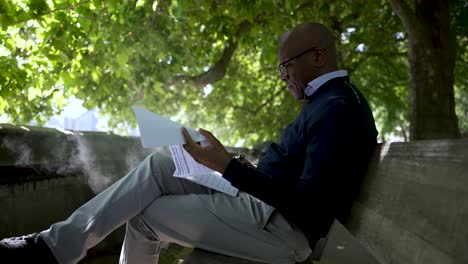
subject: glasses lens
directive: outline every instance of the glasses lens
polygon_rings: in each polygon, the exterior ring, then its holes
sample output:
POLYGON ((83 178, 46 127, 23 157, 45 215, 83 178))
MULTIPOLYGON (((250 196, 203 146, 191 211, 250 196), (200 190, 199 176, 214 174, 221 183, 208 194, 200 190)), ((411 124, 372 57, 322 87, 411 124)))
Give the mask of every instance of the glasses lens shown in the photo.
POLYGON ((285 74, 286 72, 286 66, 284 64, 280 64, 278 67, 279 70, 281 74, 285 74))

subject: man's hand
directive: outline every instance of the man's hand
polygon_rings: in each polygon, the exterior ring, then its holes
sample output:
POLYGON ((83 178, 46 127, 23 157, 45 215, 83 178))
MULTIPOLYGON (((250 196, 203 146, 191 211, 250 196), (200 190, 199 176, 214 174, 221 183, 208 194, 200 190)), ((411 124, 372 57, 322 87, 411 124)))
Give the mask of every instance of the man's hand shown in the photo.
POLYGON ((230 161, 232 157, 226 150, 216 137, 215 138, 211 132, 201 129, 198 131, 209 141, 209 145, 205 147, 201 146, 194 141, 192 139, 185 128, 182 128, 182 133, 184 137, 186 142, 183 146, 186 151, 199 163, 204 165, 209 168, 219 172, 223 173, 230 161))

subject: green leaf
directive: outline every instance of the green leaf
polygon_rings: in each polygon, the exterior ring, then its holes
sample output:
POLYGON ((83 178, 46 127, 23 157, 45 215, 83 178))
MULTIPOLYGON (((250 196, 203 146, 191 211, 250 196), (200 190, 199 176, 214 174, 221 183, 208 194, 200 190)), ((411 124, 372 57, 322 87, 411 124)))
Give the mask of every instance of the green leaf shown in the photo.
POLYGON ((92 71, 91 74, 92 79, 95 83, 99 83, 101 75, 100 71, 97 69, 96 69, 92 71))
MULTIPOLYGON (((339 67, 349 70, 352 81, 369 99, 375 111, 379 128, 383 135, 399 133, 396 127, 409 127, 408 86, 409 64, 406 56, 408 40, 393 37, 399 32, 406 32, 387 1, 356 1, 244 0, 222 1, 203 0, 159 1, 106 1, 96 0, 82 3, 75 7, 46 14, 50 11, 81 3, 76 1, 56 0, 20 1, 0 0, 0 95, 3 112, 13 119, 27 122, 34 118, 42 122, 57 109, 63 107, 62 97, 66 99, 73 95, 84 100, 89 108, 99 107, 115 125, 134 120, 129 106, 134 102, 144 103, 147 108, 169 117, 177 117, 189 126, 210 128, 225 144, 252 146, 267 140, 277 140, 282 129, 296 117, 302 106, 293 99, 278 76, 276 67, 278 42, 285 31, 305 21, 323 21, 336 35, 339 67), (213 88, 210 94, 190 82, 190 78, 205 73, 205 69, 214 66, 221 59, 227 40, 235 35, 240 22, 245 20, 252 21, 253 29, 237 39, 237 47, 221 80, 211 84, 213 88), (361 43, 366 43, 366 52, 357 53, 355 49, 361 43), (45 96, 58 87, 64 92, 60 95, 45 96), (341 40, 340 34, 347 38, 347 42, 341 40), (346 31, 351 28, 356 28, 351 34, 346 31), (41 21, 38 25, 27 21, 41 21), (157 11, 151 8, 157 4, 157 11)), ((453 8, 455 27, 458 37, 457 62, 455 70, 456 106, 461 128, 468 130, 468 80, 468 50, 466 12, 463 1, 455 1, 453 8)))
POLYGON ((118 55, 117 53, 116 59, 119 65, 122 66, 126 65, 128 60, 128 54, 124 53, 119 53, 118 55))
POLYGON ((29 0, 28 5, 29 8, 31 13, 35 16, 37 17, 49 11, 50 9, 46 1, 44 0, 29 0))

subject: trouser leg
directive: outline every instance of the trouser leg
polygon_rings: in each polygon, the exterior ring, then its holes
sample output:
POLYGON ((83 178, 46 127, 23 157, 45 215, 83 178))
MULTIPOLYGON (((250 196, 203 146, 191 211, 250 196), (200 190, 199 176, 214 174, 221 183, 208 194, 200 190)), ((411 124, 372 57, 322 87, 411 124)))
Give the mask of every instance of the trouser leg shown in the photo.
POLYGON ((133 243, 140 243, 138 247, 131 246, 132 251, 127 251, 123 259, 121 255, 121 264, 132 264, 157 263, 157 258, 151 258, 151 254, 159 250, 159 244, 154 244, 153 241, 166 241, 188 247, 195 247, 218 253, 251 260, 268 263, 293 263, 304 260, 311 252, 308 246, 307 240, 301 231, 286 221, 283 216, 264 203, 249 195, 241 192, 237 197, 216 193, 208 195, 202 194, 174 195, 163 196, 153 202, 138 215, 134 218, 139 220, 129 222, 130 230, 137 229, 141 240, 137 241, 131 236, 131 232, 127 232, 127 237, 132 237, 132 242, 125 245, 129 247, 133 243))
POLYGON ((143 219, 138 215, 127 222, 126 226, 126 230, 125 237, 120 256, 120 264, 129 263, 148 263, 157 264, 158 262, 160 250, 160 241, 158 238, 147 225, 143 219))
POLYGON ((175 194, 188 192, 203 193, 211 193, 209 189, 185 180, 173 177, 174 167, 171 158, 160 154, 151 154, 134 169, 121 179, 76 210, 67 220, 54 224, 47 230, 43 231, 40 235, 51 249, 59 263, 75 263, 85 256, 87 250, 101 241, 116 228, 134 217, 158 197, 175 192, 175 194))

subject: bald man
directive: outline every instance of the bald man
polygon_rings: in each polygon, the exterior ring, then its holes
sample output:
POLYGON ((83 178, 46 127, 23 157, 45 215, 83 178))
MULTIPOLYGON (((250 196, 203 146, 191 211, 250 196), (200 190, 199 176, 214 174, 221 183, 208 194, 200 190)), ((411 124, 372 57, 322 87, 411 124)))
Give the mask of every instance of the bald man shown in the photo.
POLYGON ((53 224, 48 230, 22 237, 6 239, 0 242, 0 261, 8 263, 76 263, 85 256, 88 249, 94 246, 120 225, 126 223, 126 234, 120 257, 120 263, 157 263, 160 250, 160 243, 164 241, 266 263, 296 263, 306 259, 318 240, 326 235, 334 219, 344 214, 352 201, 353 196, 366 169, 368 160, 376 144, 377 133, 371 111, 363 95, 350 83, 346 71, 337 69, 336 54, 333 35, 321 24, 311 22, 297 26, 282 37, 279 50, 279 70, 282 79, 293 96, 298 100, 305 100, 304 107, 295 121, 286 127, 279 144, 271 144, 256 167, 238 157, 233 157, 211 133, 204 130, 199 130, 209 141, 209 146, 202 147, 192 140, 185 130, 181 130, 188 144, 183 147, 200 163, 219 172, 234 186, 242 191, 236 196, 230 196, 173 176, 175 168, 171 158, 160 154, 152 154, 124 177, 78 209, 65 221, 53 224))

